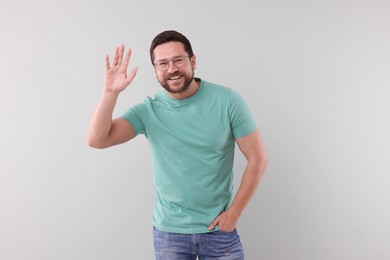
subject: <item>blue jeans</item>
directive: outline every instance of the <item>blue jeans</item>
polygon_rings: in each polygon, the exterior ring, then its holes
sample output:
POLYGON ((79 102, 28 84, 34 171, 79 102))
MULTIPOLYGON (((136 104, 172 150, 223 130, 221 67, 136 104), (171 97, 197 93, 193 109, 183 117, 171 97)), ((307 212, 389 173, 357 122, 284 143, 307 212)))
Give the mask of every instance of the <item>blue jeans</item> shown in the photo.
POLYGON ((195 234, 180 234, 164 232, 154 228, 153 230, 155 254, 157 260, 195 260, 197 256, 201 260, 219 259, 220 260, 240 260, 244 259, 243 247, 242 247, 239 236, 236 230, 230 233, 226 233, 222 231, 217 231, 209 233, 195 234))

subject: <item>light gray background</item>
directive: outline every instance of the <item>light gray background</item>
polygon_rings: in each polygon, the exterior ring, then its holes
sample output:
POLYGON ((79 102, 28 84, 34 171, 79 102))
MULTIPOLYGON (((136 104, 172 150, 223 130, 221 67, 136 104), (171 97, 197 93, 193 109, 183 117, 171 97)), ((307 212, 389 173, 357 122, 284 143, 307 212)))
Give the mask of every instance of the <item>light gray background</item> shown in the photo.
MULTIPOLYGON (((351 259, 390 259, 390 191, 390 122, 390 1, 277 1, 181 1, 177 0, 159 1, 134 0, 130 1, 1 1, 0 8, 1 49, 0 86, 0 259, 7 260, 153 259, 151 219, 154 201, 149 148, 144 137, 137 138, 133 142, 106 150, 95 150, 86 146, 85 139, 88 122, 100 96, 103 82, 105 53, 112 53, 115 46, 122 43, 134 50, 131 66, 139 65, 139 73, 133 83, 120 98, 114 115, 119 115, 130 105, 140 102, 160 89, 149 61, 148 48, 153 37, 162 30, 175 29, 184 33, 191 41, 198 60, 197 76, 209 81, 224 84, 238 91, 247 101, 255 116, 265 140, 270 159, 270 166, 259 189, 242 217, 238 226, 248 259, 286 260, 351 259)), ((238 153, 235 166, 235 183, 240 180, 245 161, 238 153)))

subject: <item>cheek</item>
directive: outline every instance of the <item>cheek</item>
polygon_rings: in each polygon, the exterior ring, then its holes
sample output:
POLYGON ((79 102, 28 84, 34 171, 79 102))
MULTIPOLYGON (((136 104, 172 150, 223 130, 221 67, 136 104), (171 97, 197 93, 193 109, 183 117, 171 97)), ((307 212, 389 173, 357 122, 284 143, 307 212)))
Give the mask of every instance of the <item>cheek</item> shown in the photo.
POLYGON ((182 69, 182 72, 186 74, 187 75, 191 75, 194 69, 192 66, 187 66, 187 67, 182 69))
POLYGON ((164 77, 164 73, 162 73, 158 71, 156 71, 156 75, 158 79, 162 80, 166 77, 164 77))

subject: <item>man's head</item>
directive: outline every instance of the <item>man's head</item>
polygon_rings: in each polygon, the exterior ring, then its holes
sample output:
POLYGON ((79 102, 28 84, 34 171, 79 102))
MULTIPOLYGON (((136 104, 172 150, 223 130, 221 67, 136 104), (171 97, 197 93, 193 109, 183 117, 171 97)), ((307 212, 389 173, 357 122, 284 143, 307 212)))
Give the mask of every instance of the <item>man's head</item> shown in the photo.
POLYGON ((170 42, 179 42, 183 44, 184 49, 190 58, 192 58, 194 54, 193 53, 191 45, 188 39, 182 34, 178 32, 173 30, 168 30, 170 31, 165 31, 157 35, 153 40, 150 47, 150 56, 152 64, 154 64, 155 60, 154 61, 155 58, 154 51, 156 47, 162 44, 170 42))
POLYGON ((175 31, 165 31, 156 36, 152 42, 150 49, 151 60, 153 64, 157 78, 162 87, 163 87, 169 92, 175 94, 184 94, 189 88, 192 83, 194 83, 194 71, 196 68, 196 59, 189 41, 185 36, 175 31))

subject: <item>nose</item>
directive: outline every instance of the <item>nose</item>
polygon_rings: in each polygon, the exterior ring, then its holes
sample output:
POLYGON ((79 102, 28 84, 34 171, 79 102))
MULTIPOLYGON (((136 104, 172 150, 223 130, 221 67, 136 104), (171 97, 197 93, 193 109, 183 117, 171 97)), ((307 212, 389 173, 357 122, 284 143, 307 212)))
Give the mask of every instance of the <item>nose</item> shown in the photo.
POLYGON ((175 65, 174 61, 169 61, 168 69, 167 72, 171 73, 177 71, 178 69, 179 68, 175 65))

